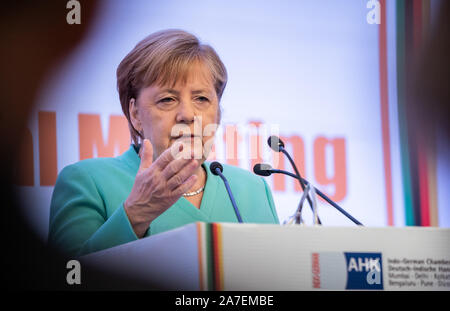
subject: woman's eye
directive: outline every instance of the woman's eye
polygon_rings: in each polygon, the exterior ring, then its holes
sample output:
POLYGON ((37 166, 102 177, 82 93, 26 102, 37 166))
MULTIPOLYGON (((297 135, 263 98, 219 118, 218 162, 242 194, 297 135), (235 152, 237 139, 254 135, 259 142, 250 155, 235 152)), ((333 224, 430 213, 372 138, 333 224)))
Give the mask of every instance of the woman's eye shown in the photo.
POLYGON ((164 103, 168 103, 174 100, 172 99, 174 98, 164 98, 160 100, 159 101, 159 102, 164 103))
POLYGON ((201 96, 202 97, 198 97, 197 100, 201 102, 205 102, 209 101, 209 99, 205 97, 201 96))
POLYGON ((157 106, 161 109, 166 109, 164 110, 171 109, 176 106, 177 101, 176 100, 175 98, 169 97, 165 97, 157 101, 157 106))

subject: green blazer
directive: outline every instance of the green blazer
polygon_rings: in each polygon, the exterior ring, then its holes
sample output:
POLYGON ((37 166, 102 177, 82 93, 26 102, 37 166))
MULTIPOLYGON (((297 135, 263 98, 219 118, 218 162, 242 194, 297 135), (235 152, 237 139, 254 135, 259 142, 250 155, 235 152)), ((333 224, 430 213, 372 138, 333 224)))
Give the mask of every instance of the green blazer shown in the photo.
MULTIPOLYGON (((133 230, 123 207, 123 203, 131 191, 140 163, 140 159, 133 145, 127 151, 116 158, 107 158, 87 159, 66 167, 60 172, 55 185, 51 201, 49 231, 49 243, 69 255, 78 256, 133 241, 138 239, 133 230)), ((149 236, 195 222, 237 222, 236 216, 222 180, 210 172, 208 162, 203 164, 207 174, 207 179, 201 205, 199 209, 183 197, 152 222, 145 236, 149 236)), ((279 223, 270 189, 264 179, 237 167, 225 165, 223 174, 227 177, 244 223, 279 223)))

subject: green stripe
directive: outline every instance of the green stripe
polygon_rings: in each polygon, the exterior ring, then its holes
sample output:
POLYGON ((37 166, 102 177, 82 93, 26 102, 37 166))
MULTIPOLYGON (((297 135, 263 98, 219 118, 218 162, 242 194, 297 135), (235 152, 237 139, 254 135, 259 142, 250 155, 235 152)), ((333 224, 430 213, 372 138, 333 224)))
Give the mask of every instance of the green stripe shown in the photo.
POLYGON ((405 89, 405 25, 405 4, 404 0, 397 0, 396 5, 396 36, 397 72, 398 113, 400 137, 401 160, 405 213, 405 225, 410 226, 416 225, 415 224, 413 205, 413 197, 411 180, 408 130, 406 112, 405 89))

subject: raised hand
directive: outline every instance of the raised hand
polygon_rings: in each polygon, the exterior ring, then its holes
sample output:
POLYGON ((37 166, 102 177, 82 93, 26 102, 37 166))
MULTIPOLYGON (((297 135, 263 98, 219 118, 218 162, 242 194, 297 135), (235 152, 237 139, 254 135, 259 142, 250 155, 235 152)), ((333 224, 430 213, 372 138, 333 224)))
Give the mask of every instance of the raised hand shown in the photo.
POLYGON ((139 238, 143 236, 148 228, 151 222, 176 202, 183 194, 193 187, 197 180, 197 176, 194 174, 199 167, 199 161, 189 158, 177 157, 176 144, 166 150, 153 162, 153 149, 149 139, 144 139, 140 153, 141 161, 139 169, 132 189, 124 204, 124 207, 134 231, 139 238))

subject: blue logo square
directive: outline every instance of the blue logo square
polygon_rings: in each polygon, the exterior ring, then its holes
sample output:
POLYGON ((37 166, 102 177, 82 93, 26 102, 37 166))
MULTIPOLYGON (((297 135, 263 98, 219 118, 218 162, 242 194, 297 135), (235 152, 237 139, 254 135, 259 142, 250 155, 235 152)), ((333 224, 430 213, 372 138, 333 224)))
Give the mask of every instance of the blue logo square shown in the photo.
POLYGON ((344 254, 346 259, 347 275, 347 280, 346 289, 373 289, 378 290, 383 289, 382 257, 381 253, 359 253, 345 252, 344 254))

